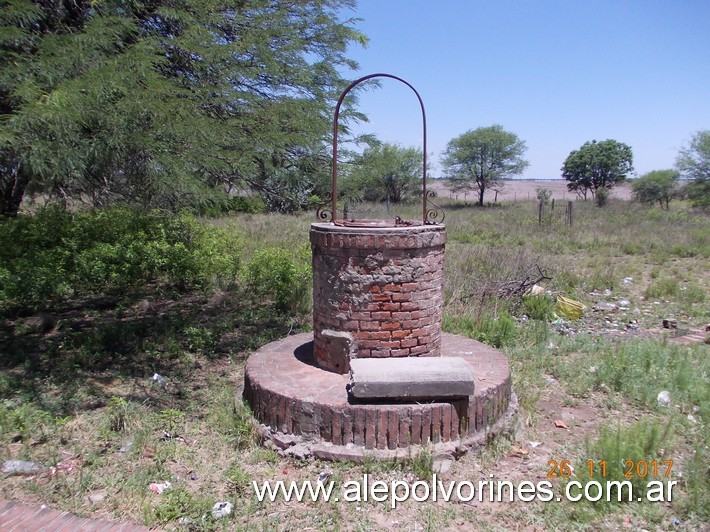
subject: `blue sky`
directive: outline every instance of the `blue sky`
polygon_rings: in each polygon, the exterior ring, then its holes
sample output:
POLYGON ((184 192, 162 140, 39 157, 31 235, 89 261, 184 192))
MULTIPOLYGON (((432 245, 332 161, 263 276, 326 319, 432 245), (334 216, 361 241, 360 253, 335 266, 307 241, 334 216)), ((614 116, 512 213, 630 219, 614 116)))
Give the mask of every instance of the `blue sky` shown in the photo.
MULTIPOLYGON (((678 151, 697 130, 710 129, 710 0, 628 1, 618 0, 568 1, 360 0, 356 9, 343 14, 364 19, 355 26, 371 40, 367 48, 352 45, 347 54, 360 63, 360 70, 347 76, 354 78, 382 71, 403 78, 416 88, 426 105, 428 148, 435 178, 441 175, 439 159, 448 141, 470 129, 499 123, 526 142, 529 168, 521 177, 544 179, 559 178, 561 166, 568 154, 586 141, 612 138, 632 146, 637 174, 672 167, 678 151)), ((421 116, 416 96, 403 83, 383 78, 381 88, 361 94, 359 108, 371 118, 362 131, 375 133, 381 140, 421 148, 421 116)))

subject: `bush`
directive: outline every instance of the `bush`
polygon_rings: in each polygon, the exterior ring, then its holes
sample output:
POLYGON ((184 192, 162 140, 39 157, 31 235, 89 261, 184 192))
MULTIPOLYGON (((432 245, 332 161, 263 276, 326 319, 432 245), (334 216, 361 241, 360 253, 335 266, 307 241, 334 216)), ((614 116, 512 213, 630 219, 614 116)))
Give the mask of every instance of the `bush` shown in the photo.
POLYGON ((533 320, 550 321, 554 320, 555 308, 555 302, 549 297, 545 295, 532 295, 530 294, 523 297, 523 305, 525 313, 533 320))
POLYGON ((517 331, 515 319, 506 312, 501 312, 497 319, 489 315, 483 315, 477 320, 468 316, 444 316, 443 325, 443 330, 456 334, 463 334, 469 337, 497 348, 509 345, 515 340, 517 331))
POLYGON ((310 264, 297 264, 290 253, 285 250, 277 248, 272 248, 257 252, 246 268, 246 276, 247 286, 253 296, 272 306, 279 312, 284 312, 290 309, 298 313, 307 311, 309 301, 308 296, 311 283, 311 271, 310 264))
POLYGON ((235 279, 239 268, 240 238, 226 229, 203 226, 191 216, 167 217, 121 208, 114 208, 73 213, 54 208, 45 210, 34 216, 0 221, 0 307, 34 307, 69 296, 76 297, 99 293, 115 293, 152 284, 187 286, 204 286, 212 282, 229 282, 235 279))

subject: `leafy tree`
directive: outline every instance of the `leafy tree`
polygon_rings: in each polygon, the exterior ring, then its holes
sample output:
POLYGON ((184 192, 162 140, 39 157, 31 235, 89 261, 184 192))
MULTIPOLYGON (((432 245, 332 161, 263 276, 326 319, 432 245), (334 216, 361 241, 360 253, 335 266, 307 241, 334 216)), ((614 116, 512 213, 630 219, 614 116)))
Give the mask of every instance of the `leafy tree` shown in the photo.
MULTIPOLYGON (((352 20, 339 20, 343 7, 352 7, 355 0, 294 0, 288 3, 265 0, 151 0, 139 3, 125 0, 85 1, 0 0, 0 214, 14 217, 26 192, 38 192, 102 204, 117 200, 173 209, 179 206, 224 195, 226 189, 250 187, 271 195, 285 194, 271 184, 290 172, 315 169, 330 128, 332 102, 346 83, 339 72, 357 65, 344 56, 349 42, 366 42, 352 27, 352 20)), ((305 181, 318 182, 317 175, 305 174, 305 181)), ((358 117, 347 109, 343 117, 358 117)))
POLYGON ((490 188, 495 190, 502 185, 501 180, 520 174, 529 164, 523 157, 526 150, 525 142, 521 140, 513 133, 506 131, 500 124, 469 131, 451 140, 446 147, 442 162, 446 172, 451 179, 451 187, 455 190, 475 190, 478 194, 478 202, 482 207, 485 191, 490 188))
POLYGON ((633 157, 631 148, 627 145, 611 139, 598 142, 596 141, 586 142, 579 150, 573 150, 566 159, 562 168, 562 177, 569 182, 567 188, 586 200, 589 192, 593 198, 600 188, 609 191, 618 183, 624 181, 627 175, 633 171, 633 157))
POLYGON ((692 181, 688 187, 688 195, 695 205, 706 208, 710 206, 710 130, 704 130, 696 133, 692 138, 689 145, 681 149, 676 160, 676 167, 683 177, 692 181))
POLYGON ((652 204, 658 202, 660 207, 668 209, 670 201, 675 194, 677 185, 680 175, 677 171, 670 169, 666 170, 659 170, 650 172, 633 181, 632 186, 633 193, 639 202, 652 204))
POLYGON ((413 198, 416 194, 421 192, 422 174, 422 151, 415 148, 406 148, 388 143, 377 143, 372 146, 366 148, 360 156, 356 156, 348 168, 348 175, 343 188, 344 193, 349 199, 371 201, 399 203, 413 198))

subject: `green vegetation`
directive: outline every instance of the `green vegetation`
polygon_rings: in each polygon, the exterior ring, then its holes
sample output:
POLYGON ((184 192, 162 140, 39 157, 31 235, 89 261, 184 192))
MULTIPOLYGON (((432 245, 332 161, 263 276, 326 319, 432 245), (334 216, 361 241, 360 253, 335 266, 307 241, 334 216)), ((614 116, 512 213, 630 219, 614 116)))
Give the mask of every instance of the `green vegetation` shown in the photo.
MULTIPOLYGON (((426 478, 435 458, 427 449, 404 463, 325 464, 283 458, 259 445, 249 410, 240 399, 244 364, 250 352, 267 342, 310 327, 309 216, 247 213, 228 218, 206 219, 113 209, 71 213, 52 209, 3 221, 0 393, 0 457, 30 460, 58 468, 55 477, 3 478, 3 497, 32 500, 86 515, 111 516, 157 526, 209 529, 272 528, 284 522, 303 527, 375 527, 377 523, 430 523, 432 527, 479 522, 482 514, 466 506, 407 502, 394 510, 372 500, 358 506, 341 503, 257 503, 251 481, 313 479, 329 468, 339 486, 366 473, 383 481, 426 478), (222 500, 235 505, 231 517, 213 520, 209 509, 222 500), (156 496, 147 486, 168 481, 173 487, 156 496), (151 379, 156 372, 167 380, 162 384, 151 379)), ((641 528, 668 528, 675 517, 690 528, 703 528, 708 520, 706 458, 708 393, 708 345, 677 345, 659 330, 663 318, 676 318, 681 329, 697 329, 706 324, 710 220, 682 200, 670 211, 611 201, 602 215, 592 204, 575 203, 575 223, 571 228, 556 220, 539 227, 535 201, 491 208, 468 207, 444 199, 448 230, 444 330, 470 336, 501 349, 509 357, 523 430, 491 440, 481 453, 471 453, 452 464, 451 480, 496 478, 519 481, 545 475, 547 460, 569 458, 583 482, 587 460, 606 460, 610 480, 624 473, 622 460, 675 460, 670 479, 679 481, 670 507, 651 503, 494 505, 482 517, 487 523, 526 527, 531 518, 545 528, 595 528, 602 522, 613 527, 628 516, 641 528), (588 305, 581 321, 560 323, 554 313, 557 292, 588 305), (593 311, 597 302, 630 300, 627 310, 593 311), (548 294, 533 296, 515 288, 538 280, 548 294), (669 391, 671 405, 658 406, 658 392, 669 391), (553 426, 563 411, 569 431, 553 426)), ((402 217, 417 217, 418 205, 397 205, 402 217)))
MULTIPOLYGON (((148 208, 177 209, 184 206, 205 208, 228 200, 225 192, 250 188, 262 195, 271 208, 284 211, 299 206, 318 190, 329 169, 324 149, 334 101, 347 81, 340 73, 358 66, 344 54, 350 44, 365 44, 367 39, 353 28, 353 20, 341 20, 341 14, 354 4, 351 0, 300 0, 286 4, 246 0, 195 0, 141 3, 112 0, 95 3, 62 1, 47 3, 24 0, 2 0, 0 10, 0 216, 15 216, 26 194, 103 205, 118 201, 148 208)), ((361 116, 350 108, 344 111, 344 122, 361 116)))
POLYGON ((527 149, 524 141, 520 140, 514 133, 506 131, 502 126, 497 124, 489 127, 481 127, 467 132, 451 140, 447 145, 442 162, 446 174, 451 178, 453 191, 473 190, 478 192, 478 205, 483 206, 485 191, 499 186, 501 180, 521 174, 529 164, 523 157, 527 149))
POLYGON ((633 192, 637 200, 643 203, 653 204, 657 202, 661 208, 669 209, 669 203, 676 192, 677 184, 681 174, 674 170, 659 170, 647 173, 635 180, 632 185, 633 192))
POLYGON ((693 201, 694 205, 706 209, 710 207, 710 130, 704 130, 696 133, 692 138, 689 144, 680 151, 676 160, 676 166, 680 173, 687 179, 692 181, 688 187, 688 195, 693 201))
POLYGON ((618 183, 624 181, 627 175, 633 171, 633 157, 631 148, 627 145, 612 139, 608 139, 600 142, 595 141, 587 142, 577 150, 573 150, 565 160, 562 170, 562 177, 569 182, 568 189, 576 193, 586 201, 589 193, 593 199, 602 191, 601 206, 606 202, 606 196, 611 188, 618 183))
POLYGON ((399 203, 413 200, 420 192, 423 172, 422 165, 423 160, 421 150, 413 148, 405 148, 387 143, 382 143, 366 149, 361 156, 357 156, 347 168, 347 176, 343 183, 342 191, 349 202, 369 201, 399 203))

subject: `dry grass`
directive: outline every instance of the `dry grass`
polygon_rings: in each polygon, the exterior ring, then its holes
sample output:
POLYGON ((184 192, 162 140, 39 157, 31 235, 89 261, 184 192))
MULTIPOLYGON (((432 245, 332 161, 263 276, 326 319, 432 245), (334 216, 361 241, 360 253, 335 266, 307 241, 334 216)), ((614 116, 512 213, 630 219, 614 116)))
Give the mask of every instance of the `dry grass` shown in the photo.
MULTIPOLYGON (((512 481, 545 479, 549 459, 582 459, 587 449, 604 448, 601 427, 632 426, 637 420, 673 428, 662 452, 676 462, 675 474, 684 473, 677 498, 672 504, 634 504, 596 507, 563 503, 403 503, 394 511, 385 503, 258 503, 250 486, 252 480, 313 480, 328 467, 338 485, 368 473, 381 480, 417 479, 424 459, 407 464, 329 464, 286 459, 251 442, 250 424, 239 399, 245 361, 253 348, 308 324, 308 316, 275 318, 259 310, 259 302, 240 301, 236 293, 149 294, 147 307, 114 300, 101 308, 81 307, 61 315, 57 327, 48 331, 22 325, 30 318, 3 317, 2 350, 23 356, 5 360, 0 375, 0 459, 26 459, 58 468, 58 474, 2 478, 1 497, 44 503, 84 515, 136 521, 167 529, 459 530, 463 528, 489 529, 670 528, 677 517, 686 529, 704 529, 710 524, 707 502, 696 494, 708 484, 697 454, 708 446, 708 346, 686 348, 669 344, 659 322, 668 316, 677 319, 681 329, 699 329, 708 321, 710 220, 678 203, 668 212, 618 202, 603 210, 577 203, 575 224, 571 229, 555 218, 539 227, 533 202, 480 210, 447 200, 446 317, 464 319, 482 317, 495 324, 495 316, 512 313, 513 326, 502 343, 514 369, 514 383, 521 400, 523 428, 513 441, 497 440, 481 455, 471 454, 454 463, 445 480, 484 480, 491 477, 512 481), (580 299, 591 309, 580 322, 558 325, 520 319, 524 309, 515 300, 503 301, 491 296, 499 282, 519 278, 531 264, 538 264, 552 279, 545 288, 580 299), (214 503, 227 500, 235 504, 232 517, 217 522, 207 514, 214 503), (666 411, 655 406, 656 386, 666 386, 676 399, 666 411), (600 301, 616 303, 629 299, 628 310, 590 311, 600 301), (173 487, 161 495, 153 494, 148 484, 170 480, 173 487), (166 388, 159 387, 150 379, 156 371, 170 378, 166 388), (555 428, 557 419, 564 419, 570 430, 555 428), (640 328, 626 328, 633 319, 640 328), (8 335, 10 321, 17 334, 8 335), (67 365, 69 354, 77 365, 67 365)), ((299 255, 307 245, 311 216, 245 215, 230 221, 244 237, 243 263, 263 248, 280 247, 299 255)), ((417 206, 399 209, 404 217, 417 218, 417 206)), ((478 333, 475 319, 467 330, 478 333)))

